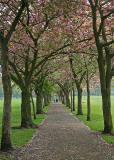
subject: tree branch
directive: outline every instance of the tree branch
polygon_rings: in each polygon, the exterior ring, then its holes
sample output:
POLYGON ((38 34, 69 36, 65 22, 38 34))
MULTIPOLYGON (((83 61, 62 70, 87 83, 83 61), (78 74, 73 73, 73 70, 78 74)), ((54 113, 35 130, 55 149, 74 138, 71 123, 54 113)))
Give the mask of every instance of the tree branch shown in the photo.
POLYGON ((102 43, 102 47, 105 47, 110 45, 114 43, 114 40, 107 42, 103 44, 102 43))
POLYGON ((24 0, 22 0, 22 5, 19 10, 10 28, 10 29, 7 34, 5 38, 7 43, 8 43, 8 42, 10 39, 12 34, 15 30, 17 24, 20 18, 23 11, 26 6, 26 4, 24 0))

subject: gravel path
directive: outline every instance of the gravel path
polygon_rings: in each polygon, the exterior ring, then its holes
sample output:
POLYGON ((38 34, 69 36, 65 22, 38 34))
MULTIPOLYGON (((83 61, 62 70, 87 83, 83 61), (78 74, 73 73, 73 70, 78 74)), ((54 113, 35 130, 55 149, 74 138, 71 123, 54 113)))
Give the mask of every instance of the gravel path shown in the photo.
POLYGON ((24 147, 22 149, 15 157, 14 159, 17 160, 114 160, 114 148, 113 148, 109 145, 105 143, 104 142, 101 138, 92 131, 81 122, 73 115, 66 110, 64 106, 57 104, 51 106, 47 113, 47 117, 44 121, 42 125, 40 125, 32 140, 24 147))

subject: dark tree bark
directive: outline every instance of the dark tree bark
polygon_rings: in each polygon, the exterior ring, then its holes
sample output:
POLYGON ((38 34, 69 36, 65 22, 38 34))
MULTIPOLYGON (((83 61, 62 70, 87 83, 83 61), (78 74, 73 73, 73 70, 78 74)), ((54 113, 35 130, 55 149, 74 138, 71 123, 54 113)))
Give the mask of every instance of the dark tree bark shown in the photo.
POLYGON ((44 106, 48 106, 48 99, 46 94, 44 92, 43 98, 44 96, 44 106))
POLYGON ((63 94, 62 99, 62 104, 65 104, 65 98, 63 94))
POLYGON ((33 109, 34 119, 36 119, 36 115, 35 106, 32 94, 31 92, 31 98, 33 109))
POLYGON ((73 87, 73 111, 75 111, 75 91, 73 87))
POLYGON ((71 106, 70 104, 71 111, 72 113, 73 109, 73 98, 72 89, 71 91, 71 104, 70 102, 71 106))
POLYGON ((49 94, 47 94, 47 98, 48 106, 50 104, 51 100, 51 95, 49 94))
POLYGON ((70 101, 69 96, 69 92, 66 92, 65 95, 66 102, 66 106, 70 108, 70 101))
POLYGON ((36 114, 42 114, 43 112, 43 99, 42 92, 38 91, 40 92, 36 93, 36 114))
POLYGON ((4 94, 4 104, 3 111, 2 128, 2 133, 1 146, 1 150, 6 150, 6 151, 12 147, 11 140, 10 130, 11 126, 11 99, 12 95, 11 80, 8 67, 8 48, 5 41, 4 41, 1 46, 2 48, 2 79, 4 94))
POLYGON ((77 86, 78 96, 78 104, 77 108, 78 106, 77 111, 77 115, 83 115, 82 108, 82 89, 80 85, 77 86))
POLYGON ((66 82, 63 84, 62 84, 58 82, 58 84, 62 90, 64 94, 65 98, 64 101, 66 105, 66 106, 70 108, 70 101, 69 97, 70 85, 68 82, 66 82))
POLYGON ((65 104, 65 100, 64 93, 61 89, 60 94, 60 101, 63 103, 61 104, 65 104))
POLYGON ((98 58, 98 62, 100 74, 101 91, 102 97, 102 106, 103 110, 104 124, 104 133, 112 133, 113 127, 112 121, 111 108, 111 101, 110 97, 111 91, 111 81, 110 72, 111 62, 110 58, 108 59, 107 57, 107 63, 109 63, 107 67, 106 76, 105 75, 104 60, 102 55, 99 55, 98 58))
POLYGON ((21 112, 21 127, 27 128, 34 127, 34 125, 32 121, 31 112, 30 97, 30 92, 28 88, 28 87, 22 90, 22 97, 21 112))
POLYGON ((91 111, 90 104, 90 92, 89 81, 88 70, 87 73, 87 78, 86 82, 87 86, 87 121, 90 121, 91 120, 90 115, 91 111))

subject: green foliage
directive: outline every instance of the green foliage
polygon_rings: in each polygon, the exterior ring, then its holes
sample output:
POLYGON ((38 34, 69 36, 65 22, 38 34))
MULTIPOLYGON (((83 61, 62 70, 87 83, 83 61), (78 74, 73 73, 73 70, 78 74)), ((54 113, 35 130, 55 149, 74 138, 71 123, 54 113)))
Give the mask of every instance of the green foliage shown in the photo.
POLYGON ((44 93, 49 94, 53 91, 53 85, 49 80, 45 79, 43 86, 43 91, 44 93))

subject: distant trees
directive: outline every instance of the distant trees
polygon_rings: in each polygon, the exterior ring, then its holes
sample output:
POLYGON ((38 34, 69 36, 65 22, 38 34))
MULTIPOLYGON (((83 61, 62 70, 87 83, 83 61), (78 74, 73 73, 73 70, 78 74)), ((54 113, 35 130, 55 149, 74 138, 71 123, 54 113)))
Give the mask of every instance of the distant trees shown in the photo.
POLYGON ((78 93, 78 104, 77 115, 83 115, 82 108, 82 83, 84 78, 86 74, 85 68, 84 65, 84 61, 83 63, 82 59, 80 55, 79 57, 75 55, 76 56, 69 56, 70 65, 71 67, 74 79, 78 93))

